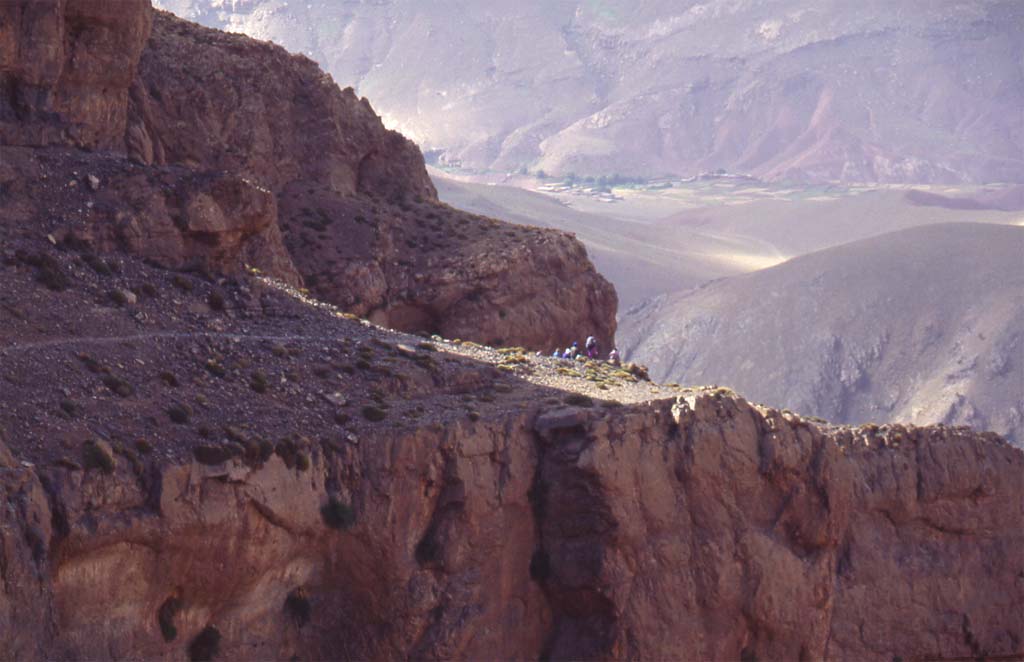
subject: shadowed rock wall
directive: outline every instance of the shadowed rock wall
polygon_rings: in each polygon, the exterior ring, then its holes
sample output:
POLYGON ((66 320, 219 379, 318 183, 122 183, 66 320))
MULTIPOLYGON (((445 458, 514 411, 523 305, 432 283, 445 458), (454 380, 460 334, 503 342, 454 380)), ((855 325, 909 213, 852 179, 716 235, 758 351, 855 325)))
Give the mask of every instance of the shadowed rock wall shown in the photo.
POLYGON ((20 659, 87 657, 178 659, 215 628, 222 657, 396 658, 709 659, 879 659, 1020 654, 1024 592, 1024 454, 995 437, 946 428, 838 429, 816 427, 790 415, 750 406, 741 399, 706 392, 673 401, 608 410, 561 409, 527 412, 489 421, 381 433, 334 451, 314 452, 308 472, 274 455, 265 464, 175 465, 138 477, 121 458, 113 475, 4 465, 0 478, 8 504, 0 530, 6 581, 0 599, 1 642, 20 659))

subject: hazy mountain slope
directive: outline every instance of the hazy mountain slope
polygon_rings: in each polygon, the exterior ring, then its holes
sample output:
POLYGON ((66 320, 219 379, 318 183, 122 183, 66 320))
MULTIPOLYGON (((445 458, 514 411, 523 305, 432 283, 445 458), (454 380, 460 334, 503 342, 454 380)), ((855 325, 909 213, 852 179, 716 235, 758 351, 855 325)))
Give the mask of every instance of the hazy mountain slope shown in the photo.
POLYGON ((434 180, 440 199, 457 208, 484 215, 493 215, 512 222, 553 228, 574 233, 585 245, 598 271, 613 283, 619 296, 620 310, 626 310, 651 297, 692 287, 711 279, 743 273, 753 268, 752 264, 772 264, 783 259, 767 242, 735 236, 708 233, 690 228, 682 231, 666 231, 653 223, 626 222, 616 217, 583 212, 564 206, 553 197, 507 186, 491 186, 459 182, 434 176, 434 180))
MULTIPOLYGON (((757 184, 723 191, 679 188, 663 192, 628 192, 626 199, 613 205, 589 202, 586 198, 573 198, 569 208, 557 197, 508 186, 467 183, 441 177, 435 169, 431 174, 441 200, 457 208, 526 225, 549 227, 572 232, 585 244, 598 270, 615 285, 622 313, 654 296, 693 288, 707 281, 764 268, 795 256, 902 229, 929 224, 960 222, 1024 224, 1024 212, 989 209, 961 209, 918 203, 919 194, 942 202, 953 198, 911 190, 880 189, 861 192, 835 188, 828 191, 781 191, 757 184), (693 204, 698 199, 702 205, 661 218, 672 209, 693 204)), ((1016 189, 1006 189, 969 199, 1006 201, 1014 197, 1016 189)))
POLYGON ((962 423, 997 430, 1019 443, 1024 440, 1024 228, 994 225, 948 224, 914 228, 800 257, 774 268, 713 283, 695 291, 661 298, 623 317, 620 336, 628 358, 648 364, 654 377, 688 383, 721 383, 735 388, 756 399, 809 414, 847 421, 898 421, 962 423))
MULTIPOLYGON (((880 189, 852 194, 845 193, 809 195, 803 200, 786 199, 762 200, 740 205, 719 205, 685 211, 657 223, 662 236, 697 231, 769 242, 780 252, 791 257, 895 231, 923 225, 966 222, 1012 224, 1024 223, 1024 214, 1018 211, 1008 211, 977 205, 972 208, 956 208, 952 205, 924 205, 917 202, 920 198, 945 200, 949 198, 916 190, 908 191, 880 189)), ((1014 191, 1008 189, 1001 195, 1008 196, 1014 191)))
POLYGON ((159 0, 157 4, 200 22, 271 39, 322 62, 342 85, 353 85, 383 111, 386 122, 422 143, 475 167, 499 168, 538 167, 554 172, 651 174, 725 168, 772 178, 886 181, 1021 181, 1024 177, 1024 6, 1014 0, 920 0, 798 3, 793 0, 624 0, 494 3, 471 3, 458 0, 378 0, 371 2, 328 0, 159 0))

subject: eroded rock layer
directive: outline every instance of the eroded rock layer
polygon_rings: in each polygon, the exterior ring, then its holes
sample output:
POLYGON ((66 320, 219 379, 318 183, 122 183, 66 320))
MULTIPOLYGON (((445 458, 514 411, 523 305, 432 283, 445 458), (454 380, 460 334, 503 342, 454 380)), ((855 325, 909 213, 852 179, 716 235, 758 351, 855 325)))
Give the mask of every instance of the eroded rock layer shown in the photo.
POLYGON ((0 474, 5 496, 0 614, 5 650, 19 658, 181 658, 214 630, 225 659, 301 657, 307 659, 485 658, 618 659, 860 659, 993 656, 1019 654, 1024 623, 1024 541, 1021 534, 1024 455, 998 440, 951 429, 906 429, 882 433, 824 430, 789 416, 705 391, 668 402, 610 410, 523 411, 485 421, 377 432, 339 450, 313 448, 308 466, 290 466, 278 454, 255 466, 240 458, 212 465, 195 462, 135 470, 120 456, 111 472, 22 466, 8 457, 0 474))

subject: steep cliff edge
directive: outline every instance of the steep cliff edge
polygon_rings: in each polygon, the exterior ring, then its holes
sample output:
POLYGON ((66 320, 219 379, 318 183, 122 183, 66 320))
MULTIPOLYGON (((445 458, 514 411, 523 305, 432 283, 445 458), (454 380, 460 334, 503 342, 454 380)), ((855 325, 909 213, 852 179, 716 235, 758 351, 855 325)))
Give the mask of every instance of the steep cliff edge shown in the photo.
POLYGON ((957 428, 833 427, 748 403, 725 389, 686 389, 635 382, 629 374, 601 364, 579 364, 386 331, 298 297, 249 274, 221 283, 154 269, 136 260, 54 250, 42 242, 5 254, 0 262, 0 366, 1 488, 8 506, 0 511, 0 646, 18 659, 444 658, 874 660, 1020 655, 1024 622, 1024 454, 996 436, 957 428))
MULTIPOLYGON (((181 193, 179 185, 165 182, 162 195, 135 195, 134 214, 142 225, 158 226, 129 232, 136 240, 111 241, 109 214, 96 214, 77 233, 97 250, 127 249, 170 267, 200 266, 224 273, 238 272, 245 262, 292 283, 303 283, 319 297, 391 327, 549 350, 571 338, 595 334, 608 346, 614 342, 616 297, 612 286, 596 273, 581 244, 568 234, 509 225, 458 211, 439 203, 417 147, 397 133, 386 130, 366 100, 336 86, 311 60, 245 37, 212 31, 153 10, 147 0, 113 4, 90 0, 50 0, 41 3, 21 1, 0 5, 0 145, 36 148, 83 148, 126 158, 147 169, 149 179, 181 179, 181 169, 196 173, 181 193), (187 231, 178 239, 167 222, 189 230, 189 204, 198 196, 202 208, 232 207, 246 186, 245 198, 260 198, 262 189, 273 193, 273 204, 261 203, 260 223, 247 223, 242 242, 237 232, 204 231, 210 244, 228 238, 228 247, 205 252, 246 258, 202 260, 196 266, 187 231), (196 183, 235 179, 234 193, 222 201, 223 186, 196 191, 196 183)), ((82 177, 73 168, 51 163, 51 176, 65 181, 82 177)), ((115 175, 133 167, 126 163, 108 168, 115 175)), ((27 197, 18 204, 39 207, 39 199, 27 197)), ((138 181, 124 182, 123 191, 146 184, 138 181)))
POLYGON ((750 404, 726 390, 657 386, 602 362, 575 363, 387 330, 287 287, 305 282, 314 292, 389 325, 509 343, 548 344, 594 330, 612 337, 614 294, 592 270, 579 244, 563 235, 507 226, 440 207, 404 162, 422 165, 411 146, 383 129, 361 102, 327 84, 307 61, 243 38, 218 35, 157 15, 139 64, 103 56, 112 43, 134 43, 149 29, 148 4, 79 0, 0 3, 0 145, 0 607, 0 650, 14 659, 263 659, 538 658, 875 659, 1019 655, 1024 637, 1024 454, 992 435, 951 428, 837 428, 750 404), (281 116, 320 126, 278 95, 328 107, 326 130, 263 136, 281 116), (246 88, 230 97, 218 61, 246 88), (353 146, 374 135, 380 161, 353 146), (28 65, 32 56, 55 65, 38 76, 28 65), (232 108, 209 89, 260 109, 232 108))

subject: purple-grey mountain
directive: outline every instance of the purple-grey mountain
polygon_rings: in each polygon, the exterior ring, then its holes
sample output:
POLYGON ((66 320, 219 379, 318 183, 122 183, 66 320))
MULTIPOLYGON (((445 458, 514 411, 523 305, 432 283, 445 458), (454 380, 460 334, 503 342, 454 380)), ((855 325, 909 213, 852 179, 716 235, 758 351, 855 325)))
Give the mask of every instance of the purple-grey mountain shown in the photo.
POLYGON ((826 0, 810 3, 787 0, 527 0, 505 3, 446 0, 304 0, 159 0, 157 4, 193 20, 275 41, 320 61, 342 86, 352 85, 382 111, 385 121, 449 161, 476 168, 544 170, 554 174, 627 175, 686 174, 722 168, 775 180, 901 182, 1024 181, 1024 5, 1016 0, 826 0))

